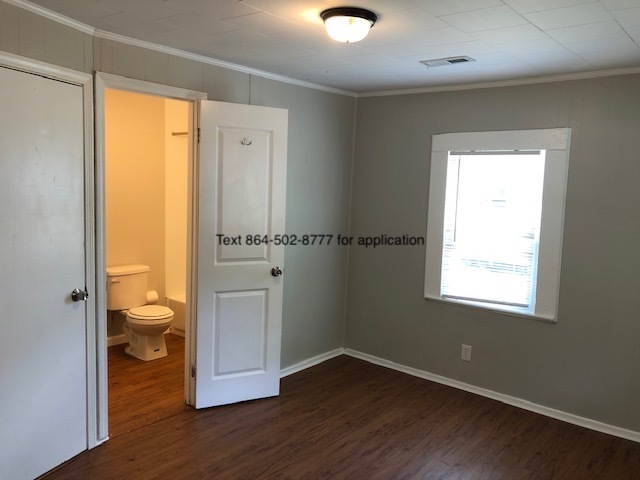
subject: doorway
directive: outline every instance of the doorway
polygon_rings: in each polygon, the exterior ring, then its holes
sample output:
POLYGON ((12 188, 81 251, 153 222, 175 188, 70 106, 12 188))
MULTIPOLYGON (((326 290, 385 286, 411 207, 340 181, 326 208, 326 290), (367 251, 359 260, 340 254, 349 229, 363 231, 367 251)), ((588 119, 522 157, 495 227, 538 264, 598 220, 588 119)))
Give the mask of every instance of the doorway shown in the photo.
POLYGON ((279 390, 283 284, 282 279, 285 244, 279 239, 284 231, 286 187, 287 110, 277 108, 208 101, 203 93, 136 80, 109 74, 96 73, 96 270, 101 273, 96 277, 97 360, 97 381, 98 443, 108 439, 108 391, 106 283, 106 248, 105 99, 107 90, 112 89, 188 101, 189 108, 189 156, 187 270, 184 378, 184 398, 187 404, 202 408, 277 395, 279 390), (260 233, 274 239, 272 244, 240 251, 216 245, 215 239, 228 234, 243 237, 260 233))
POLYGON ((164 335, 168 356, 150 361, 143 361, 124 352, 129 340, 125 334, 125 314, 115 311, 107 311, 109 435, 114 437, 171 416, 184 410, 185 320, 188 264, 187 257, 187 241, 189 150, 189 105, 187 101, 109 88, 105 90, 105 206, 106 266, 145 265, 149 266, 147 303, 168 306, 174 313, 171 326, 164 335))
POLYGON ((96 190, 97 249, 96 266, 98 273, 96 295, 98 378, 97 401, 99 442, 171 415, 191 403, 191 358, 194 351, 191 342, 192 305, 195 294, 191 289, 196 255, 192 231, 194 223, 196 190, 193 186, 196 164, 193 132, 198 100, 206 98, 205 94, 98 72, 96 76, 96 190), (106 311, 106 267, 111 266, 141 264, 150 266, 148 291, 150 301, 170 307, 175 313, 171 332, 165 336, 169 353, 167 357, 145 362, 123 352, 128 340, 122 331, 124 315, 106 311), (132 405, 142 406, 142 410, 133 410, 132 405))

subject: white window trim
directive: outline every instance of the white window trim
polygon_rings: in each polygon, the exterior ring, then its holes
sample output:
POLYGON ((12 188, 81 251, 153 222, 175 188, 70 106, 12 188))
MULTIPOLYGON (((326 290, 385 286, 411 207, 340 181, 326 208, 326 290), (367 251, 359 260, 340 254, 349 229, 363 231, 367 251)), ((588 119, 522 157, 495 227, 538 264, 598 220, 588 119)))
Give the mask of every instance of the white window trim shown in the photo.
POLYGON ((432 137, 431 171, 426 245, 425 279, 424 292, 426 299, 498 312, 519 317, 534 318, 552 322, 557 322, 557 316, 562 242, 571 132, 570 128, 485 132, 455 133, 436 135, 432 137), (476 150, 546 150, 539 253, 535 311, 531 314, 506 310, 501 307, 442 297, 440 293, 445 195, 448 153, 452 151, 471 151, 476 150))

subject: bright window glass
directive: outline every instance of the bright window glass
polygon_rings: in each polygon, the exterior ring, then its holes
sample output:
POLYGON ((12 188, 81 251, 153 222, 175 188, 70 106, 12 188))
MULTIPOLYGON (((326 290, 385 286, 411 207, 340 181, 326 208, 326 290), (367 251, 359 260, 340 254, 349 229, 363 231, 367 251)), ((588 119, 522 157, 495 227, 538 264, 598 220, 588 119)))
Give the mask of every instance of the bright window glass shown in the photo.
POLYGON ((535 290, 544 172, 544 151, 526 152, 486 152, 450 152, 448 158, 444 214, 443 249, 441 293, 442 297, 507 305, 533 311, 535 304, 535 290))

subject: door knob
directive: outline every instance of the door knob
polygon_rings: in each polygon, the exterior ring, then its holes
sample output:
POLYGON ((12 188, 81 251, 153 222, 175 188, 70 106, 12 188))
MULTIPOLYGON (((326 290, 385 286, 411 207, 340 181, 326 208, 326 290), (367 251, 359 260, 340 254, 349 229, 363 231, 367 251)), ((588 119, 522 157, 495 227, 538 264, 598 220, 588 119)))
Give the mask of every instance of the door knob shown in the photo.
POLYGON ((86 301, 89 295, 85 288, 83 291, 77 288, 71 292, 71 299, 75 302, 82 301, 86 301))
POLYGON ((283 273, 284 272, 280 269, 281 268, 276 266, 271 269, 271 275, 275 277, 281 276, 283 273))

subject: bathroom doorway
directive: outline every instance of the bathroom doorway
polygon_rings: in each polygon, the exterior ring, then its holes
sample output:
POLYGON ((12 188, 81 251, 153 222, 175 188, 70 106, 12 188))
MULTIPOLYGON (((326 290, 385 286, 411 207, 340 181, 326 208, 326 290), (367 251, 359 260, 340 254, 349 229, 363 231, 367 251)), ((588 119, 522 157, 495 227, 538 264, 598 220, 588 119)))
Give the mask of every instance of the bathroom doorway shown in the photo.
POLYGON ((154 92, 134 91, 109 87, 104 89, 104 170, 103 174, 104 200, 104 251, 105 267, 139 264, 150 266, 147 301, 172 308, 174 316, 171 328, 164 336, 167 346, 168 356, 150 361, 143 361, 124 353, 129 340, 123 332, 124 316, 118 312, 106 312, 106 348, 108 425, 102 426, 112 438, 171 416, 187 408, 185 401, 188 397, 188 380, 185 375, 190 356, 189 335, 189 285, 191 257, 189 250, 189 227, 193 195, 190 186, 194 160, 191 130, 194 101, 172 98, 154 92))
MULTIPOLYGON (((189 127, 186 135, 189 145, 186 291, 185 296, 184 384, 183 403, 202 408, 275 395, 279 392, 281 328, 282 316, 284 243, 242 253, 230 248, 218 248, 211 240, 223 232, 253 233, 284 232, 286 188, 287 110, 277 108, 208 101, 204 93, 97 72, 96 77, 96 258, 96 322, 97 394, 95 400, 97 419, 96 437, 99 444, 109 438, 108 356, 107 345, 107 237, 106 178, 105 105, 109 89, 186 101, 189 107, 189 127), (264 352, 250 357, 238 355, 239 351, 264 352), (248 322, 232 322, 236 315, 242 315, 248 322), (221 308, 222 316, 216 316, 211 307, 221 308), (266 196, 254 195, 257 185, 266 196), (232 160, 247 157, 251 162, 232 160), (220 191, 220 185, 234 186, 220 191), (224 323, 225 328, 213 328, 224 323), (222 261, 211 262, 215 257, 222 261)), ((128 128, 136 132, 146 127, 136 120, 128 128)), ((123 408, 141 400, 125 397, 123 408)), ((126 233, 136 236, 138 229, 133 225, 126 233)), ((135 136, 128 144, 145 142, 135 136)), ((156 373, 144 373, 133 383, 156 373)), ((142 216, 151 214, 142 209, 142 216)))

